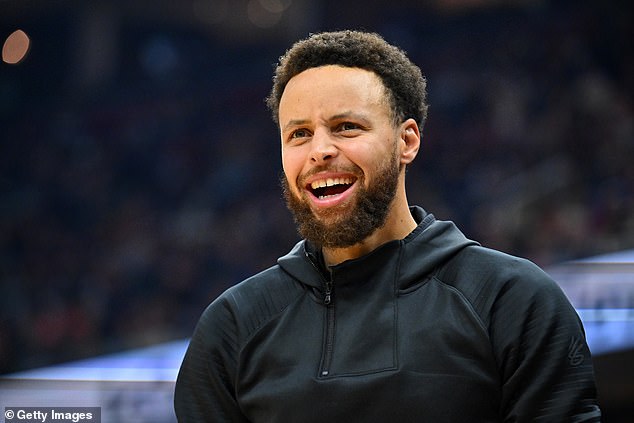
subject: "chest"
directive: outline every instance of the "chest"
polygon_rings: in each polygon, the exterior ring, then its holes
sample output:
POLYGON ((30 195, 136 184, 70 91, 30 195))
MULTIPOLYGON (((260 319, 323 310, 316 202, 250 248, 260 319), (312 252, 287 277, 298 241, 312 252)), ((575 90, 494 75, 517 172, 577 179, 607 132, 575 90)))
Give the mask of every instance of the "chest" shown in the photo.
POLYGON ((243 411, 255 422, 295 421, 299 422, 324 421, 398 421, 460 421, 465 409, 482 421, 495 421, 499 397, 498 378, 485 329, 459 294, 439 284, 430 283, 408 293, 400 293, 388 284, 355 287, 356 292, 346 292, 345 288, 335 290, 331 303, 326 306, 317 298, 308 295, 261 328, 241 351, 237 396, 243 411))

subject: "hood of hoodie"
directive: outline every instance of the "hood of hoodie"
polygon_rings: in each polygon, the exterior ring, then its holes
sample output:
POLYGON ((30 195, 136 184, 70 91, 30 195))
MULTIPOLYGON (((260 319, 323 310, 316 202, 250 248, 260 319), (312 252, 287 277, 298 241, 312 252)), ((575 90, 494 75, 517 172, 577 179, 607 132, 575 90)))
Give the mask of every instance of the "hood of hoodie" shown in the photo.
MULTIPOLYGON (((396 256, 398 260, 394 270, 398 273, 399 289, 405 289, 425 277, 456 254, 457 252, 470 245, 479 245, 476 241, 468 240, 453 222, 436 220, 434 216, 424 211, 421 207, 414 206, 409 209, 418 225, 405 239, 387 242, 364 256, 338 264, 329 268, 331 274, 336 275, 336 283, 352 283, 369 279, 375 273, 386 266, 393 265, 396 256)), ((287 273, 300 282, 318 289, 324 286, 327 277, 324 271, 320 271, 320 251, 307 241, 302 240, 286 255, 278 259, 279 266, 287 273)))

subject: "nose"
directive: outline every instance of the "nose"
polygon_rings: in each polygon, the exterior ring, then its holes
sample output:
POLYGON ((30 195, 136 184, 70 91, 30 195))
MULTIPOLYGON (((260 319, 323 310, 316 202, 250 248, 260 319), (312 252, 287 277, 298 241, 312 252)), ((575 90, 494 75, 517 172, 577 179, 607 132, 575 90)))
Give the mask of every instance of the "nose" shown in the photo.
POLYGON ((313 135, 311 142, 310 161, 316 164, 321 164, 330 160, 336 157, 338 153, 338 150, 329 133, 325 130, 317 129, 313 135))

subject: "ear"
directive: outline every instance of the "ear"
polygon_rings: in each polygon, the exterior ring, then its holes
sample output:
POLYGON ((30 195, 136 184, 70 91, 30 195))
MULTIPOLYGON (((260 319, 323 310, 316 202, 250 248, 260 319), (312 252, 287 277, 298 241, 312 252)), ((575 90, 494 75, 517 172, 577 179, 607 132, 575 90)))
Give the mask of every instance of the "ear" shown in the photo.
POLYGON ((421 140, 418 126, 415 120, 411 118, 409 118, 400 125, 400 145, 401 149, 400 154, 400 164, 409 164, 414 160, 418 153, 421 140))

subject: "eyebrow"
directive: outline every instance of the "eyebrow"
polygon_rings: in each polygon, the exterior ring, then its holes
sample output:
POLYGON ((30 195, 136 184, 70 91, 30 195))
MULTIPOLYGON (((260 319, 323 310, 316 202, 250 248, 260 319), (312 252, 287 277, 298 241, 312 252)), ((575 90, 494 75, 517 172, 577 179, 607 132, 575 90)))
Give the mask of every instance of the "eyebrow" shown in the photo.
POLYGON ((369 121, 366 115, 358 113, 351 111, 348 111, 334 115, 330 117, 330 120, 339 120, 347 118, 352 118, 366 122, 368 122, 369 121))
MULTIPOLYGON (((348 118, 352 118, 360 120, 365 123, 369 122, 368 118, 365 115, 350 111, 340 113, 336 114, 329 117, 329 121, 335 120, 339 120, 348 118)), ((306 119, 295 119, 290 121, 283 127, 283 131, 285 131, 292 127, 301 126, 306 124, 310 121, 306 119)))
POLYGON ((287 123, 283 128, 282 130, 285 131, 292 127, 299 126, 301 126, 309 122, 305 119, 295 119, 297 120, 292 120, 287 123))

